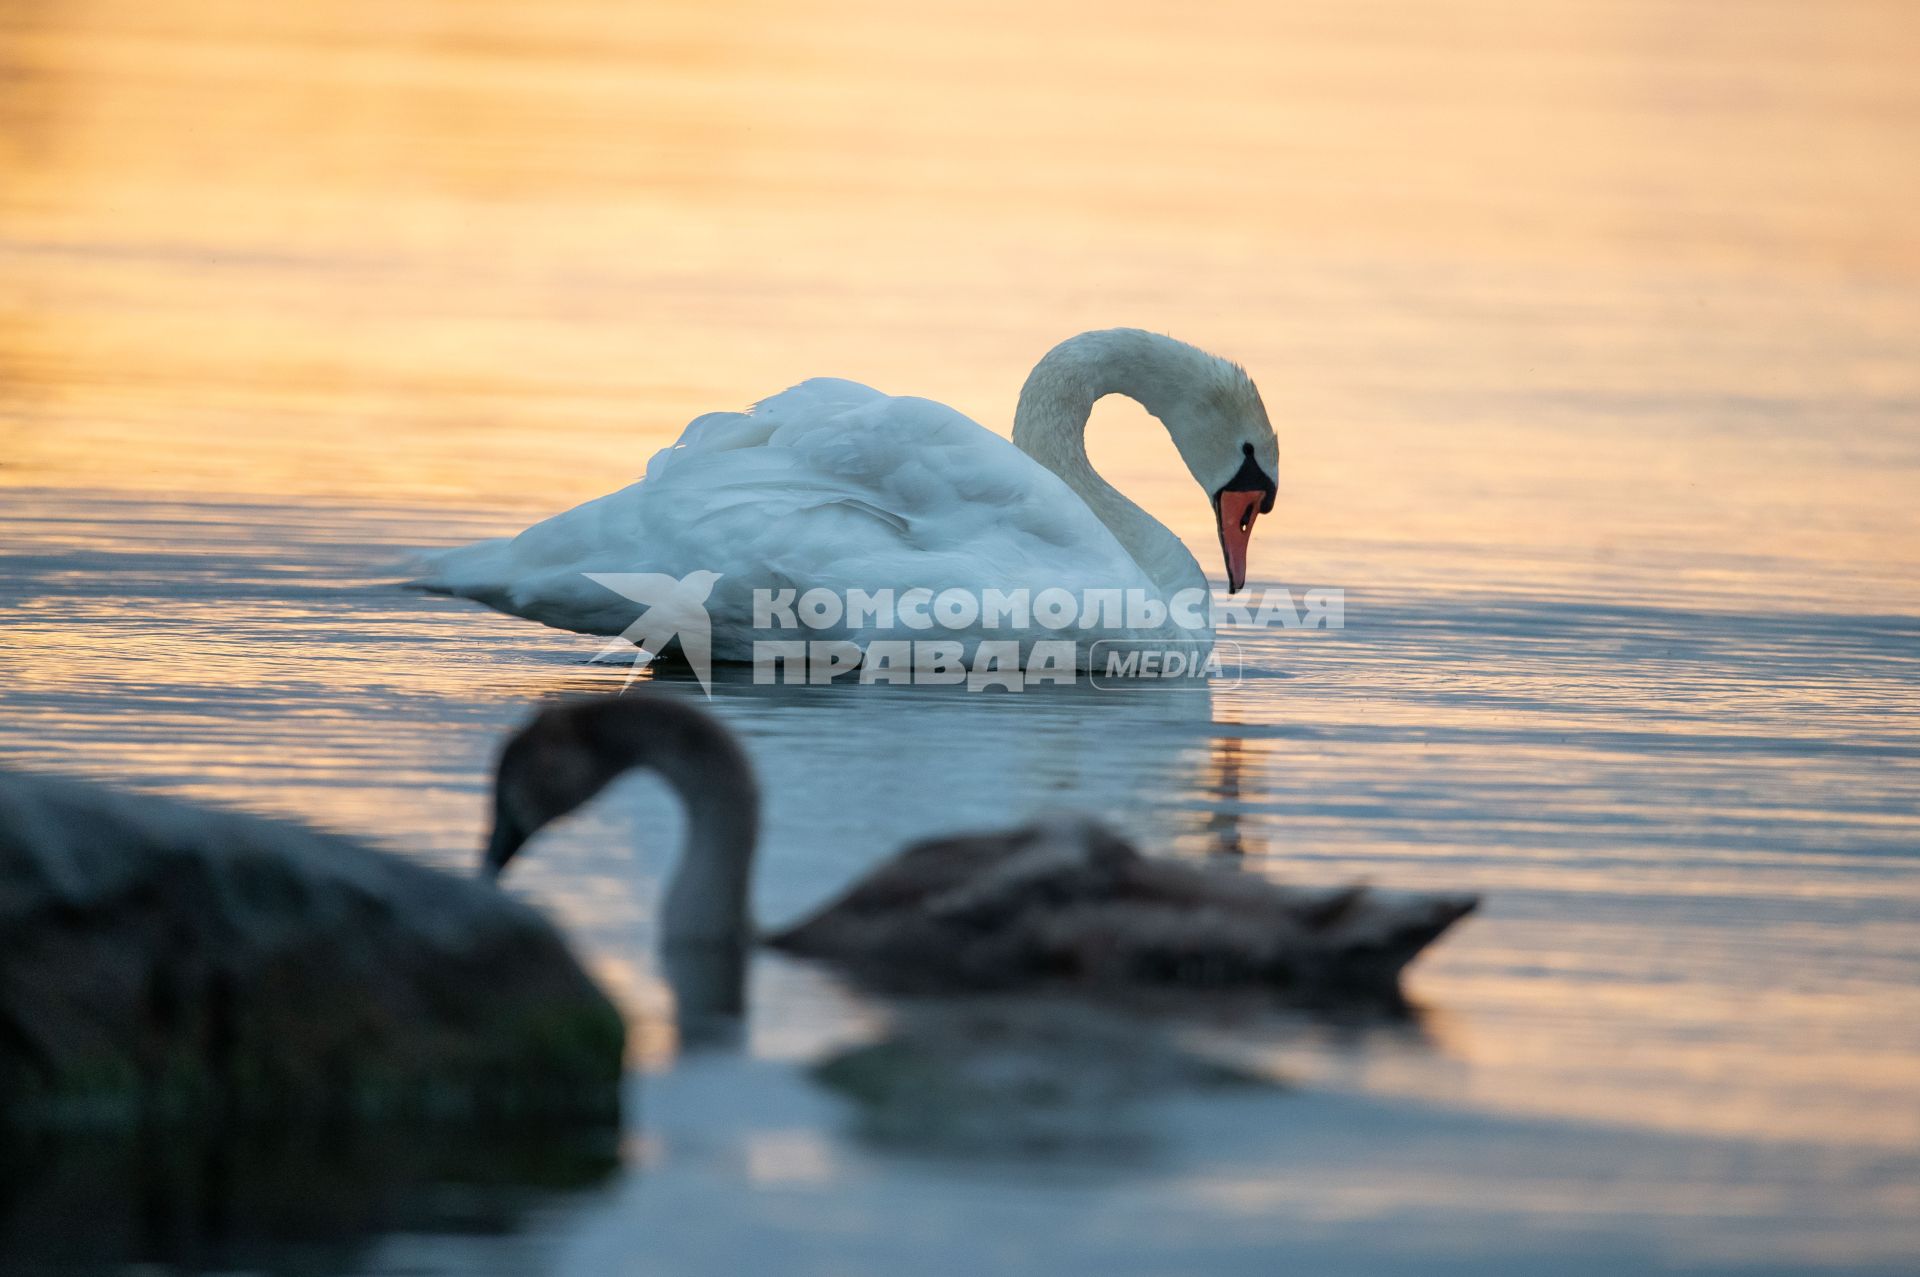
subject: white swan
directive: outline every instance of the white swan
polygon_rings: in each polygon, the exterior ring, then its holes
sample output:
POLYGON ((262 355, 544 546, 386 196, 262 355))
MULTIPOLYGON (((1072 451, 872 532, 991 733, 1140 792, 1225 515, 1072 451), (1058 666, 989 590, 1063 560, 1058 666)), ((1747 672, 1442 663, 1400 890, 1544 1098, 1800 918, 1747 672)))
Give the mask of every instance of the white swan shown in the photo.
POLYGON ((640 482, 539 523, 513 538, 484 541, 438 554, 417 584, 563 629, 619 635, 637 619, 634 601, 587 574, 659 574, 661 579, 699 576, 716 660, 749 661, 755 638, 780 637, 756 626, 754 591, 824 590, 843 603, 851 592, 1001 593, 1035 599, 1044 591, 1129 591, 1158 603, 1121 618, 1086 607, 1066 627, 1045 628, 1036 615, 965 618, 963 610, 942 614, 931 632, 848 612, 797 637, 867 644, 881 638, 1033 639, 1208 638, 1206 576, 1180 538, 1097 475, 1087 456, 1083 432, 1095 401, 1110 393, 1131 396, 1165 424, 1185 463, 1215 507, 1230 591, 1245 586, 1249 534, 1257 514, 1273 509, 1279 449, 1257 389, 1241 368, 1170 337, 1116 328, 1082 334, 1058 345, 1035 366, 1020 395, 1011 443, 948 407, 835 379, 811 379, 744 412, 711 413, 692 421, 676 444, 655 455, 640 482), (1166 609, 1184 591, 1190 605, 1173 619, 1166 609))

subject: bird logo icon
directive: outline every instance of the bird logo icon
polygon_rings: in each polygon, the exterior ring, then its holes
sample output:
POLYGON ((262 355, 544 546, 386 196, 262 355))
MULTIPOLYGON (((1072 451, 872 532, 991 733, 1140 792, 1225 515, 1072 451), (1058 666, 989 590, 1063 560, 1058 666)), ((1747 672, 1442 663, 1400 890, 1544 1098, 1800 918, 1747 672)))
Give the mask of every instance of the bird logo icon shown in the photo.
POLYGON ((623 652, 630 646, 640 651, 632 662, 625 687, 677 638, 683 656, 697 677, 706 695, 711 699, 711 620, 705 604, 722 573, 698 570, 679 578, 663 573, 584 573, 590 580, 647 609, 594 658, 599 661, 623 652))

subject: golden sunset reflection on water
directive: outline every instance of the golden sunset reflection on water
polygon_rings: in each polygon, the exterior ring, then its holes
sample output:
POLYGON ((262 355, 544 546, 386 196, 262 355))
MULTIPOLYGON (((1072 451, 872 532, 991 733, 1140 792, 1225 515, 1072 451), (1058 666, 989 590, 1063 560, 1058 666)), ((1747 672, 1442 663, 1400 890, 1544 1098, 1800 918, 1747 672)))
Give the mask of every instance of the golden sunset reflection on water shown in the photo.
MULTIPOLYGON (((5 237, 8 484, 344 495, 549 511, 629 479, 691 417, 829 371, 948 401, 1004 432, 1023 371, 1055 339, 1083 327, 1138 321, 1235 356, 1259 377, 1287 443, 1287 494, 1265 561, 1293 580, 1355 572, 1495 581, 1518 564, 1580 584, 1602 564, 1704 575, 1731 591, 1817 587, 1818 597, 1913 602, 1917 246, 1909 216, 1920 181, 1907 156, 1920 105, 1909 60, 1920 25, 1909 5, 1745 6, 1738 22, 1689 19, 1686 5, 1454 3, 1414 23, 1390 5, 1216 8, 1204 22, 1158 4, 1103 8, 1098 39, 1074 6, 870 7, 338 4, 264 14, 247 5, 19 4, 3 31, 10 76, 5 237)), ((1104 459, 1130 477, 1172 456, 1143 418, 1105 410, 1104 459)), ((1192 500, 1139 475, 1184 532, 1204 530, 1192 500)))
MULTIPOLYGON (((758 908, 781 920, 905 839, 1049 806, 1086 806, 1179 854, 1244 853, 1257 871, 1484 893, 1489 905, 1415 971, 1424 1016, 1400 1034, 1236 1027, 1220 1037, 1383 1135, 1379 1153, 1347 1153, 1343 1111, 1287 1108, 1282 1133, 1178 1150, 1154 1209, 1261 1244, 1427 1218, 1436 1246, 1587 1236, 1607 1218, 1663 1262, 1895 1267, 1920 1255, 1920 8, 1898 1, 1458 0, 1388 4, 616 4, 611 0, 11 1, 0 6, 0 756, 379 835, 409 854, 464 868, 477 844, 496 736, 540 697, 620 686, 598 643, 393 588, 411 551, 507 531, 633 480, 698 413, 738 407, 814 374, 947 401, 1003 434, 1025 371, 1051 344, 1120 323, 1169 332, 1243 363, 1258 381, 1281 439, 1282 494, 1254 539, 1255 582, 1346 590, 1348 629, 1236 635, 1246 678, 1186 698, 763 692, 723 681, 715 703, 749 737, 772 809, 758 908), (1562 1123, 1591 1146, 1583 1162, 1528 1123, 1562 1123), (1334 1169, 1285 1159, 1290 1121, 1334 1169), (1396 1158, 1392 1123, 1413 1112, 1433 1122, 1396 1158)), ((743 1085, 761 1087, 711 1166, 691 1100, 647 1133, 649 1171, 691 1199, 815 1192, 813 1208, 880 1209, 856 1140, 782 1089, 818 1053, 880 1031, 883 1013, 814 975, 772 962, 757 969, 743 1085)), ((651 956, 651 908, 677 819, 656 789, 623 787, 553 835, 520 885, 553 908, 634 1015, 647 1085, 696 1088, 651 956)), ((1206 500, 1141 410, 1111 399, 1095 410, 1095 463, 1178 531, 1217 574, 1206 500)), ((886 1181, 911 1217, 945 1190, 886 1181)))

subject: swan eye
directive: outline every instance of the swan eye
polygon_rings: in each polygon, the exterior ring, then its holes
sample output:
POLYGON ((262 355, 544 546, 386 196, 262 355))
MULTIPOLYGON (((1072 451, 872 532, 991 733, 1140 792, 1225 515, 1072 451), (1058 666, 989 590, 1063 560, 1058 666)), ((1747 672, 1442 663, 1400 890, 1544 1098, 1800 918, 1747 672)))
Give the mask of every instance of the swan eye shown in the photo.
MULTIPOLYGON (((1257 513, 1270 513, 1277 494, 1275 480, 1268 475, 1255 457, 1254 444, 1242 442, 1243 460, 1239 470, 1218 492, 1259 492, 1264 494, 1257 513)), ((1248 510, 1241 527, 1242 532, 1250 530, 1255 511, 1248 510)))

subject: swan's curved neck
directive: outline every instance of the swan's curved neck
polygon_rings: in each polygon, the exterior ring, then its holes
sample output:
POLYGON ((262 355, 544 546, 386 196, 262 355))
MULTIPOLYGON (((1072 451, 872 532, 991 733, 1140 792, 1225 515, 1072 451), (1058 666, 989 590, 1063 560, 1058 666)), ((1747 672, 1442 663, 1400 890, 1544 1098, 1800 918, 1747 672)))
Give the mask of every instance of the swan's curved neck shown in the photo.
POLYGON ((1013 443, 1059 477, 1083 500, 1166 597, 1182 589, 1207 587, 1204 572, 1179 537, 1097 474, 1086 452, 1085 433, 1094 403, 1108 394, 1122 394, 1135 400, 1168 426, 1170 366, 1187 352, 1179 344, 1143 331, 1113 330, 1079 335, 1054 348, 1036 365, 1022 388, 1014 421, 1013 443))
POLYGON ((495 819, 483 862, 484 871, 496 878, 527 840, 552 821, 580 808, 626 771, 640 769, 655 771, 674 790, 686 813, 683 848, 670 876, 661 915, 662 939, 667 944, 745 944, 753 939, 749 890, 760 815, 758 793, 750 760, 734 736, 704 711, 652 693, 600 698, 546 710, 507 741, 498 764, 494 793, 495 819))
POLYGON ((656 759, 653 765, 681 799, 687 816, 681 852, 668 881, 661 917, 661 940, 666 945, 751 943, 754 935, 750 904, 752 870, 759 823, 759 797, 748 765, 735 746, 720 754, 679 753, 656 759))

